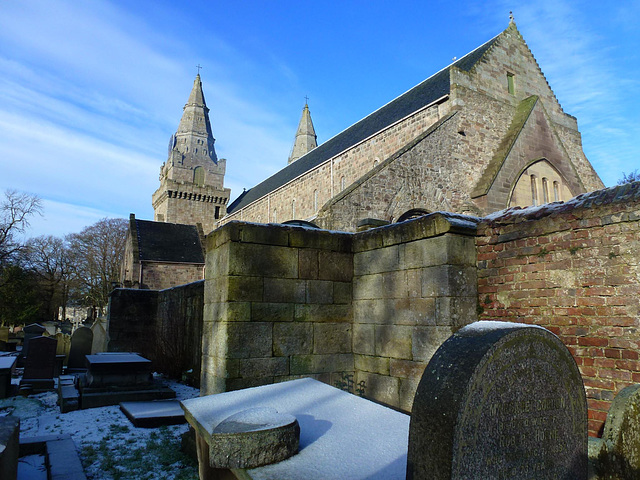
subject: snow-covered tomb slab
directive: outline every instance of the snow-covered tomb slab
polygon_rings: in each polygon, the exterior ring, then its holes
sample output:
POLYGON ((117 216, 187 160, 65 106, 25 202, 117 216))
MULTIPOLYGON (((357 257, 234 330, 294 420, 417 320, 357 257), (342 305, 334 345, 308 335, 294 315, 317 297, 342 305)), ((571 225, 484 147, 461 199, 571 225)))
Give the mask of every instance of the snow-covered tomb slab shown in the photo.
MULTIPOLYGON (((409 425, 409 416, 311 379, 307 378, 242 390, 206 396, 182 401, 186 419, 197 431, 199 454, 208 454, 209 447, 213 442, 214 431, 226 420, 249 409, 260 408, 275 409, 278 413, 295 417, 300 428, 298 453, 281 462, 250 469, 242 470, 243 478, 262 480, 277 478, 282 480, 303 478, 307 480, 358 479, 382 480, 405 479, 409 425)), ((200 468, 211 466, 201 464, 200 468)))

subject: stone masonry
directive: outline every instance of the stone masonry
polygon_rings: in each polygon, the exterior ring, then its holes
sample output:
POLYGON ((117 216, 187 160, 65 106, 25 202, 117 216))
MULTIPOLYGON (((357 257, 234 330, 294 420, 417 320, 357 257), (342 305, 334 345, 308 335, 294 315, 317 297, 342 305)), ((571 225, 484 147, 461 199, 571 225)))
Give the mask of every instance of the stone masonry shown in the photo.
POLYGON ((251 224, 236 222, 225 225, 208 236, 204 320, 202 392, 206 394, 265 384, 307 375, 408 411, 424 366, 439 344, 461 326, 475 320, 477 304, 474 242, 475 222, 453 216, 436 215, 404 224, 355 235, 296 227, 251 224))
MULTIPOLYGON (((366 217, 394 221, 410 209, 441 210, 482 216, 515 205, 525 206, 543 202, 521 195, 515 200, 513 192, 520 179, 528 185, 542 180, 531 176, 531 167, 545 163, 545 184, 556 185, 561 200, 604 186, 584 155, 576 119, 563 111, 534 57, 515 25, 511 23, 505 31, 477 50, 484 50, 480 56, 468 55, 474 58, 472 66, 455 62, 444 70, 449 82, 439 98, 390 125, 382 125, 379 131, 280 185, 276 179, 280 172, 264 182, 279 185, 249 203, 242 201, 232 203, 229 214, 220 223, 236 220, 266 223, 300 219, 314 220, 323 228, 355 232, 357 223, 366 217)), ((438 83, 444 73, 440 72, 390 103, 401 101, 426 82, 438 83)))

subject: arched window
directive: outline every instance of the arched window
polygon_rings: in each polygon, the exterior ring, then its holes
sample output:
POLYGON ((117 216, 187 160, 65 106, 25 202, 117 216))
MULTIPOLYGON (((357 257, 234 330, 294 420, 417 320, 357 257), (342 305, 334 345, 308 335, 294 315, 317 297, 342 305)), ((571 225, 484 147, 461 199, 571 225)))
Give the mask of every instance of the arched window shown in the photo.
POLYGON ((553 183, 554 201, 559 202, 557 201, 562 201, 561 198, 560 193, 559 182, 558 181, 554 181, 553 183))
POLYGON ((549 203, 549 196, 548 181, 546 177, 543 177, 542 180, 543 203, 549 203))
POLYGON ((200 166, 199 166, 194 169, 194 173, 193 182, 198 186, 203 186, 204 184, 204 179, 205 175, 204 168, 200 166))
POLYGON ((535 175, 531 175, 530 177, 531 183, 531 197, 533 207, 538 205, 538 197, 537 180, 535 175))

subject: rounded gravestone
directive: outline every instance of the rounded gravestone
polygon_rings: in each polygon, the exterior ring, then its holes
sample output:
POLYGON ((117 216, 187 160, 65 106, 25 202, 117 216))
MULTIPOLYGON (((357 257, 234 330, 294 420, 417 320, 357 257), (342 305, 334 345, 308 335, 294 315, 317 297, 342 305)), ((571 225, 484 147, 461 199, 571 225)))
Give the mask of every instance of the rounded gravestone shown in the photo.
POLYGON ((300 428, 295 416, 281 413, 270 407, 257 407, 238 412, 222 421, 213 429, 209 446, 209 461, 211 466, 215 468, 252 468, 282 461, 296 453, 299 445, 300 428))
POLYGON ((436 352, 426 368, 418 388, 414 401, 410 426, 407 471, 407 479, 448 480, 452 479, 479 480, 495 479, 582 480, 587 479, 587 404, 581 376, 571 354, 555 335, 542 328, 502 322, 477 322, 462 329, 447 340, 436 352))

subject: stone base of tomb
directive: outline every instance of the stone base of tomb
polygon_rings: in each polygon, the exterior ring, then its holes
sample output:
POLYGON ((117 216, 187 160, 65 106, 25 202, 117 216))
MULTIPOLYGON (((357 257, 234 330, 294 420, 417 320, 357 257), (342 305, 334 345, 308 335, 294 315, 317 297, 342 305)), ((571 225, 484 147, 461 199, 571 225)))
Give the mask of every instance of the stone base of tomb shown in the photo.
POLYGON ((19 388, 20 392, 27 391, 31 394, 41 393, 55 389, 55 383, 53 379, 25 379, 23 378, 20 382, 19 388))
POLYGON ((146 401, 171 399, 176 397, 175 393, 171 388, 153 384, 148 386, 121 386, 99 387, 80 387, 80 408, 84 409, 115 405, 124 402, 146 401))

